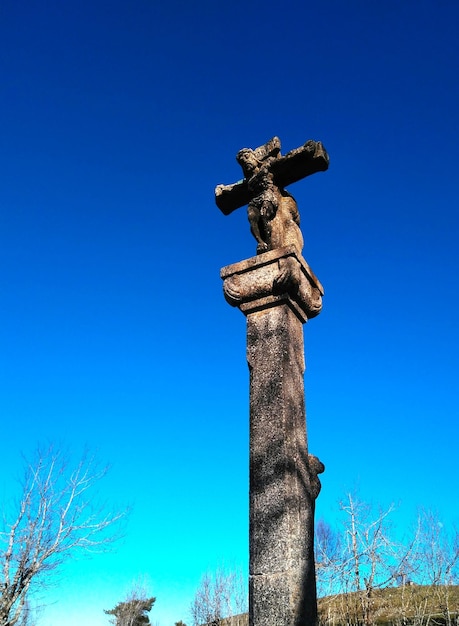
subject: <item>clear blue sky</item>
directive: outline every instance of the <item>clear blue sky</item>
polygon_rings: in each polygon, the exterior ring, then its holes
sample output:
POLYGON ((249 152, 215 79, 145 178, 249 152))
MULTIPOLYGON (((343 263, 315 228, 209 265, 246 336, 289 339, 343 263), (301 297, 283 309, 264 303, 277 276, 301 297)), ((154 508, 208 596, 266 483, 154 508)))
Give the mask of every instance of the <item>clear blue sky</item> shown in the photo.
POLYGON ((333 519, 337 500, 357 484, 364 500, 401 503, 401 525, 414 518, 417 505, 435 508, 449 524, 458 519, 457 491, 459 294, 458 283, 459 47, 457 33, 459 6, 452 0, 314 2, 141 0, 117 1, 2 0, 0 7, 0 220, 0 358, 1 474, 6 486, 20 470, 20 452, 52 439, 77 451, 87 444, 113 466, 104 488, 109 501, 134 505, 126 536, 116 553, 69 563, 56 587, 49 590, 40 626, 100 626, 109 623, 101 610, 114 606, 138 575, 148 576, 157 602, 150 616, 164 626, 189 618, 188 608, 202 572, 223 563, 246 566, 248 546, 248 377, 245 359, 245 319, 223 301, 219 269, 256 253, 244 209, 225 218, 214 205, 213 187, 242 178, 234 156, 242 146, 255 147, 278 134, 285 152, 311 139, 322 140, 332 158, 329 171, 298 183, 290 189, 299 204, 305 241, 304 255, 325 287, 324 312, 305 327, 309 447, 327 466, 317 516, 333 519))

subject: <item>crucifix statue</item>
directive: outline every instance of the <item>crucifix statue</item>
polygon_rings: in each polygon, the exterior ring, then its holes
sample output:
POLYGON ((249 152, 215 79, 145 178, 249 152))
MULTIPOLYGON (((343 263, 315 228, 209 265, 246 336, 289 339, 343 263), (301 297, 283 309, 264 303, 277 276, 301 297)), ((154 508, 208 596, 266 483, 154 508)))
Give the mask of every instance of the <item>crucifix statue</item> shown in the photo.
POLYGON ((279 139, 275 137, 257 149, 241 149, 236 157, 244 172, 244 179, 231 185, 217 185, 215 192, 217 205, 225 215, 246 204, 251 230, 257 242, 257 255, 221 269, 225 297, 230 304, 239 308, 247 318, 247 357, 250 379, 249 591, 249 626, 316 626, 317 606, 314 556, 314 520, 315 502, 321 487, 318 475, 325 470, 320 460, 308 452, 304 389, 304 351, 303 324, 321 311, 323 288, 302 255, 303 241, 297 204, 284 187, 313 173, 326 170, 329 162, 328 155, 320 142, 310 141, 281 157, 279 139))
POLYGON ((248 203, 248 215, 251 231, 257 242, 257 254, 289 245, 295 245, 300 255, 303 247, 303 239, 300 227, 300 220, 296 200, 285 190, 286 186, 316 172, 328 169, 329 158, 321 143, 312 140, 281 157, 280 149, 281 145, 278 137, 273 137, 269 142, 255 149, 244 148, 238 152, 236 158, 244 173, 244 179, 232 185, 218 185, 215 190, 216 203, 225 215, 248 203))

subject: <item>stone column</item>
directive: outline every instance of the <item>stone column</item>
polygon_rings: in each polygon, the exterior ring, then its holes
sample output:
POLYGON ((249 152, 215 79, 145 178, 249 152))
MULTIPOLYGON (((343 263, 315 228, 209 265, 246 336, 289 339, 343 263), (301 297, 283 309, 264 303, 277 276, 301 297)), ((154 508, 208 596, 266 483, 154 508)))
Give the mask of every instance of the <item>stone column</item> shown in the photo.
POLYGON ((250 499, 249 626, 314 626, 317 618, 317 608, 314 557, 314 504, 321 487, 317 474, 325 469, 318 459, 308 454, 305 421, 303 323, 320 313, 323 289, 305 261, 293 245, 268 252, 222 269, 225 297, 232 306, 236 306, 247 316, 247 357, 250 373, 250 499))

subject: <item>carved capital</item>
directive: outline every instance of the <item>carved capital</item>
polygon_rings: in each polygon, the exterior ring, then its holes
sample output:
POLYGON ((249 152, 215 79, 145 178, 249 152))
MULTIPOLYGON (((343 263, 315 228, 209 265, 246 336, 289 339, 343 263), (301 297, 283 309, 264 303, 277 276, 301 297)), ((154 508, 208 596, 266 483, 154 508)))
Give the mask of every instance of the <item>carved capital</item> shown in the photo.
POLYGON ((292 245, 274 250, 223 268, 221 273, 224 295, 229 304, 238 308, 246 315, 253 312, 282 304, 288 304, 303 323, 319 314, 322 307, 322 297, 324 293, 322 286, 295 246, 292 245))

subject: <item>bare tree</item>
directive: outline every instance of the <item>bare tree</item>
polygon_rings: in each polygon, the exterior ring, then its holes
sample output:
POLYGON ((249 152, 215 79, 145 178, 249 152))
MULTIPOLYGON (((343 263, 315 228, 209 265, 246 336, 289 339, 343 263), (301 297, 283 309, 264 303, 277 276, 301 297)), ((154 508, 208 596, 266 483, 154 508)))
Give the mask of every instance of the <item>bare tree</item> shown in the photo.
POLYGON ((459 611, 457 605, 451 607, 451 596, 452 586, 459 583, 459 533, 457 528, 450 529, 443 524, 436 513, 428 510, 421 510, 418 521, 419 535, 417 544, 416 559, 418 566, 416 574, 416 581, 421 585, 426 586, 425 591, 434 601, 418 603, 418 614, 426 622, 433 618, 432 612, 441 617, 440 621, 449 626, 459 617, 459 611))
POLYGON ((375 594, 377 590, 393 585, 402 571, 407 574, 411 572, 416 541, 412 540, 402 545, 393 539, 389 518, 394 509, 392 504, 388 509, 375 511, 372 507, 361 501, 352 494, 348 494, 345 500, 340 503, 340 508, 344 515, 343 532, 339 534, 322 522, 318 527, 316 550, 318 585, 319 593, 328 593, 328 602, 322 602, 322 612, 329 620, 331 614, 339 613, 342 623, 372 626, 378 617, 376 613, 380 608, 380 603, 375 601, 375 594))
POLYGON ((191 614, 194 626, 205 624, 212 626, 219 626, 225 618, 229 618, 248 611, 247 585, 241 571, 229 571, 219 568, 214 574, 206 573, 203 576, 191 606, 191 614))
POLYGON ((448 529, 435 512, 423 509, 419 515, 419 538, 417 550, 420 564, 417 576, 420 583, 430 585, 447 585, 456 584, 459 579, 459 534, 457 529, 448 529))
POLYGON ((32 462, 25 461, 25 474, 18 503, 10 515, 5 514, 0 533, 0 626, 15 626, 24 615, 29 593, 41 583, 47 582, 48 576, 76 551, 99 549, 116 539, 116 523, 124 516, 124 512, 108 512, 102 507, 97 507, 94 498, 94 487, 106 473, 106 469, 98 469, 93 459, 86 455, 73 469, 69 468, 66 455, 49 447, 46 451, 38 450, 32 462))
POLYGON ((341 538, 338 532, 322 519, 319 519, 316 525, 315 532, 315 552, 317 587, 317 593, 319 597, 327 596, 340 592, 341 588, 339 584, 339 573, 342 566, 341 556, 342 552, 341 538))

